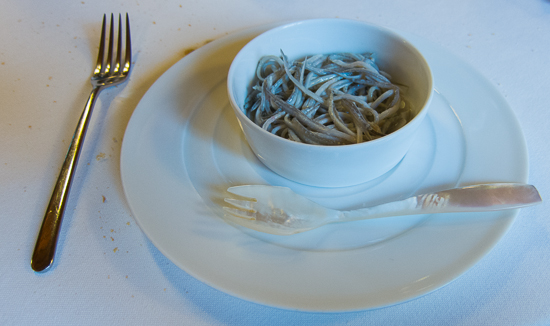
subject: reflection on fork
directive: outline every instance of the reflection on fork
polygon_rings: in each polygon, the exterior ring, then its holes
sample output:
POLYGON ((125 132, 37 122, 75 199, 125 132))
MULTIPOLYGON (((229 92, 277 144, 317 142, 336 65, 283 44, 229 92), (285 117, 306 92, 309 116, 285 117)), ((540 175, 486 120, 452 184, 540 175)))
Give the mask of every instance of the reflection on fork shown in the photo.
POLYGON ((50 267, 53 262, 59 232, 70 188, 87 129, 97 96, 105 88, 120 84, 128 78, 131 70, 131 46, 129 17, 126 13, 126 33, 123 39, 122 16, 118 16, 118 33, 116 50, 114 32, 115 26, 113 13, 111 13, 109 35, 106 34, 106 24, 107 16, 104 14, 97 62, 91 80, 93 88, 77 126, 67 154, 47 208, 37 240, 31 261, 31 267, 38 272, 43 271, 50 267))

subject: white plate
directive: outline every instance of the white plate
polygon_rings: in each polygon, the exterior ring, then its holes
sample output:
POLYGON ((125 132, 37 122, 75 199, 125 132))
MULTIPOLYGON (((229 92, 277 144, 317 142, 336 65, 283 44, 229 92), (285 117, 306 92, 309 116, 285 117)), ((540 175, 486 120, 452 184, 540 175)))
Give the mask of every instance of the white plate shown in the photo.
POLYGON ((232 58, 247 41, 268 28, 261 27, 230 35, 208 44, 185 57, 162 75, 141 100, 127 127, 122 148, 121 169, 124 191, 136 221, 155 246, 169 259, 192 276, 215 288, 240 298, 270 306, 303 311, 352 311, 381 307, 405 301, 430 292, 455 279, 483 257, 500 239, 512 223, 518 211, 402 217, 327 226, 314 231, 289 237, 267 235, 228 224, 223 220, 220 207, 228 186, 243 184, 263 184, 284 185, 324 205, 337 208, 352 208, 405 197, 421 191, 485 182, 525 182, 527 178, 527 154, 522 132, 511 109, 491 84, 466 64, 440 47, 414 36, 407 36, 425 55, 433 70, 437 93, 420 133, 409 153, 397 167, 383 176, 366 184, 347 188, 315 188, 293 183, 276 175, 262 165, 251 152, 230 109, 226 93, 225 79, 232 58))

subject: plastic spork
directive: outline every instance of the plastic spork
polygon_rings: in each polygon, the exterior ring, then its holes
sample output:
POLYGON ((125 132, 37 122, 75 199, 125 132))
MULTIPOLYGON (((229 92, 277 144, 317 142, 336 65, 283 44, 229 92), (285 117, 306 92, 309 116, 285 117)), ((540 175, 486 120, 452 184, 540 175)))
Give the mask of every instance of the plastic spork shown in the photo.
POLYGON ((280 235, 289 235, 308 231, 332 223, 396 216, 439 213, 464 212, 479 212, 521 208, 541 203, 541 198, 535 187, 531 185, 512 183, 496 183, 476 185, 414 196, 400 201, 391 202, 372 207, 343 211, 326 208, 306 198, 295 193, 289 188, 273 186, 257 185, 246 185, 227 188, 229 192, 235 195, 248 198, 247 200, 228 198, 224 200, 234 207, 224 207, 225 218, 242 226, 262 232, 280 235))

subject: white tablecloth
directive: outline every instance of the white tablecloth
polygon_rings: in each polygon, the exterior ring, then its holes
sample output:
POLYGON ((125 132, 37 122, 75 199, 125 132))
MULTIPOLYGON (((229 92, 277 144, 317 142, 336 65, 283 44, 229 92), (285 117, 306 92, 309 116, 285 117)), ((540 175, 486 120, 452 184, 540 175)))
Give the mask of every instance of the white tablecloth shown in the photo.
POLYGON ((230 33, 263 24, 302 19, 335 17, 366 21, 415 34, 443 47, 473 66, 497 88, 513 109, 523 130, 529 151, 530 183, 536 185, 544 199, 550 191, 548 162, 550 137, 548 99, 550 92, 550 2, 546 0, 516 1, 415 1, 269 1, 119 1, 60 1, 0 0, 0 184, 0 325, 50 324, 55 325, 149 325, 172 324, 197 325, 267 325, 271 324, 330 325, 550 325, 550 222, 545 204, 522 210, 509 231, 490 253, 471 269, 447 286, 414 300, 390 307, 361 312, 326 314, 295 312, 268 307, 238 299, 205 285, 177 267, 160 253, 137 226, 125 199, 120 178, 120 151, 125 128, 139 101, 156 79, 192 49, 230 33), (104 91, 98 101, 80 160, 62 228, 54 267, 46 273, 33 273, 29 263, 38 230, 57 175, 85 101, 91 89, 89 79, 96 56, 102 15, 111 12, 130 13, 135 66, 129 81, 125 86, 104 91))

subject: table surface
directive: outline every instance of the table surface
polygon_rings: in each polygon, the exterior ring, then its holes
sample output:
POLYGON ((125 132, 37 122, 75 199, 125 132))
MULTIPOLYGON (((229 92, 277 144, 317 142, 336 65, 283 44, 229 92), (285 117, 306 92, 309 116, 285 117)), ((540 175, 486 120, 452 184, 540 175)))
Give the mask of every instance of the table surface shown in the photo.
POLYGON ((281 324, 348 325, 550 325, 550 220, 546 217, 547 204, 521 210, 512 227, 492 251, 471 269, 448 285, 434 292, 402 304, 370 311, 325 314, 296 312, 267 307, 232 297, 196 280, 161 254, 137 226, 125 199, 120 176, 120 150, 126 126, 138 103, 156 79, 191 50, 230 33, 265 24, 313 18, 346 18, 374 23, 415 34, 443 47, 474 67, 494 85, 511 106, 523 130, 529 153, 529 182, 536 185, 544 199, 550 188, 548 167, 550 128, 544 126, 550 119, 547 96, 550 92, 550 0, 516 1, 415 1, 392 0, 382 2, 350 0, 334 1, 169 1, 60 1, 0 0, 0 138, 1 227, 0 237, 0 325, 41 324, 61 325, 110 324, 258 325, 281 324), (124 86, 104 91, 97 103, 66 209, 54 266, 47 273, 34 273, 29 263, 38 230, 56 178, 78 119, 91 89, 89 79, 96 55, 102 15, 127 11, 131 16, 134 66, 129 82, 124 86))

